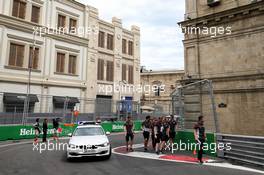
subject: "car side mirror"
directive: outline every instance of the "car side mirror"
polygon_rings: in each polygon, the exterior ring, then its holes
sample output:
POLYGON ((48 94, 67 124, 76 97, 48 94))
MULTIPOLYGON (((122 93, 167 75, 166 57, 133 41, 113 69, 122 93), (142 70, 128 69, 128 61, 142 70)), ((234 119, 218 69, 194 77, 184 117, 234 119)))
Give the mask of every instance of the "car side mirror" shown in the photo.
POLYGON ((110 135, 110 132, 108 131, 107 130, 106 135, 110 135))
POLYGON ((71 137, 72 137, 72 133, 69 133, 68 136, 71 137))

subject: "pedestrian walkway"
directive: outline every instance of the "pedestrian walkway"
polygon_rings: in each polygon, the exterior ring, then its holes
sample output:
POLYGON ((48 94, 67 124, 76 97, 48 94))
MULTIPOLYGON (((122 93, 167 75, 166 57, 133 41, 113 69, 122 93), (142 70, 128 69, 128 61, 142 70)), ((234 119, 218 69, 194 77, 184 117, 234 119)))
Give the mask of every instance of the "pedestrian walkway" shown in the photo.
MULTIPOLYGON (((165 151, 165 152, 159 155, 157 155, 153 149, 149 149, 146 153, 146 151, 144 151, 143 144, 138 144, 134 146, 134 152, 127 152, 127 151, 125 146, 123 147, 116 148, 115 151, 119 153, 132 155, 137 156, 149 157, 152 158, 164 160, 172 160, 182 162, 187 162, 198 163, 196 156, 197 155, 193 155, 191 152, 187 151, 178 151, 173 153, 169 151, 165 151)), ((205 163, 214 162, 223 162, 223 160, 213 157, 205 155, 203 160, 204 160, 205 163)))
MULTIPOLYGON (((193 155, 193 153, 189 151, 178 151, 172 154, 171 152, 167 151, 159 155, 156 154, 154 150, 150 150, 146 152, 145 153, 143 144, 135 144, 133 148, 134 148, 134 152, 129 152, 126 150, 126 146, 122 146, 120 147, 114 148, 112 152, 115 154, 132 157, 139 158, 156 160, 163 161, 168 161, 177 163, 181 163, 194 164, 201 165, 197 160, 196 155, 193 155)), ((228 168, 247 171, 261 173, 263 173, 264 175, 264 171, 259 170, 252 168, 236 165, 231 164, 222 159, 216 157, 212 157, 207 155, 204 155, 203 162, 204 160, 203 166, 212 166, 219 167, 228 168)))

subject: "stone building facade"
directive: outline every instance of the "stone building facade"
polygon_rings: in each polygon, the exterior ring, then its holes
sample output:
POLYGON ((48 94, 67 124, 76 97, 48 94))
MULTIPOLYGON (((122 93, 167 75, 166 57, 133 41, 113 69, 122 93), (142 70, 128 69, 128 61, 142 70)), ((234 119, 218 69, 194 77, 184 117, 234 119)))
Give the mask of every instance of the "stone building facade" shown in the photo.
MULTIPOLYGON (((184 79, 183 84, 203 79, 209 79, 213 81, 214 91, 220 130, 221 133, 264 136, 264 120, 263 116, 264 112, 264 38, 264 0, 255 1, 249 0, 217 0, 212 1, 202 0, 186 0, 186 9, 185 20, 179 23, 184 29, 185 37, 184 41, 185 65, 185 70, 186 74, 184 79), (217 34, 202 32, 198 32, 199 29, 211 28, 213 32, 216 28, 220 29, 217 34), (187 27, 195 27, 197 28, 185 33, 187 27), (226 105, 223 109, 217 106, 222 103, 226 105)), ((206 113, 208 107, 204 105, 205 98, 201 94, 200 103, 201 107, 200 113, 204 114, 208 120, 211 114, 206 113)))
POLYGON ((172 112, 172 101, 171 94, 175 89, 179 80, 181 80, 184 75, 184 71, 182 70, 163 70, 157 71, 159 70, 155 71, 144 71, 140 74, 141 76, 141 84, 144 88, 148 86, 151 87, 149 92, 147 87, 146 90, 146 91, 142 93, 141 100, 141 106, 146 106, 154 108, 157 110, 156 113, 159 114, 159 113, 164 114, 171 114, 172 112))
POLYGON ((28 73, 29 58, 33 58, 31 64, 32 69, 30 94, 39 96, 32 101, 34 108, 30 111, 35 112, 54 112, 61 110, 66 96, 73 107, 78 102, 81 112, 94 112, 95 107, 93 100, 100 99, 120 100, 121 97, 129 97, 130 100, 136 101, 140 101, 140 94, 134 93, 116 93, 112 91, 99 90, 101 85, 114 87, 114 84, 120 84, 121 81, 126 80, 122 86, 132 85, 140 83, 140 28, 132 25, 131 30, 123 29, 121 19, 113 17, 111 23, 99 19, 97 9, 88 5, 82 4, 74 0, 32 0, 28 1, 24 0, 0 0, 0 108, 0 112, 13 112, 16 105, 15 98, 20 103, 19 97, 27 94, 28 73), (32 50, 35 48, 34 57, 32 50), (58 105, 53 103, 61 103, 58 105))

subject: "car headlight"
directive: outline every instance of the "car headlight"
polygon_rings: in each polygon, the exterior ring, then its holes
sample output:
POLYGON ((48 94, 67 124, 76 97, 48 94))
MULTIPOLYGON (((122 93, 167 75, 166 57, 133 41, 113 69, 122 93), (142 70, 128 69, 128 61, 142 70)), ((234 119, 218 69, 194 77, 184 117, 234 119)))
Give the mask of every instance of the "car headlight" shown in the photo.
POLYGON ((109 145, 109 142, 105 142, 105 143, 98 145, 97 146, 101 147, 105 147, 109 145))
POLYGON ((76 149, 76 145, 72 144, 69 144, 69 148, 76 149))
POLYGON ((105 147, 109 145, 109 142, 107 142, 103 144, 105 147))

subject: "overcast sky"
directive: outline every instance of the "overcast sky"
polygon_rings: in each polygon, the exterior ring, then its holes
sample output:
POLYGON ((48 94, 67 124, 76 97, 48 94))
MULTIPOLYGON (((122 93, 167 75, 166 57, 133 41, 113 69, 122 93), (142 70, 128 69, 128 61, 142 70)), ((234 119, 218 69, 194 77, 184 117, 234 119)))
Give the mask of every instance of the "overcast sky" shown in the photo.
POLYGON ((184 65, 183 45, 182 42, 183 36, 176 22, 182 21, 183 19, 185 9, 184 0, 78 0, 81 2, 98 8, 99 12, 99 17, 104 20, 111 22, 112 17, 115 16, 122 19, 123 27, 130 29, 130 25, 136 25, 140 27, 141 31, 141 65, 144 65, 148 69, 156 70, 161 69, 183 69, 184 65))

